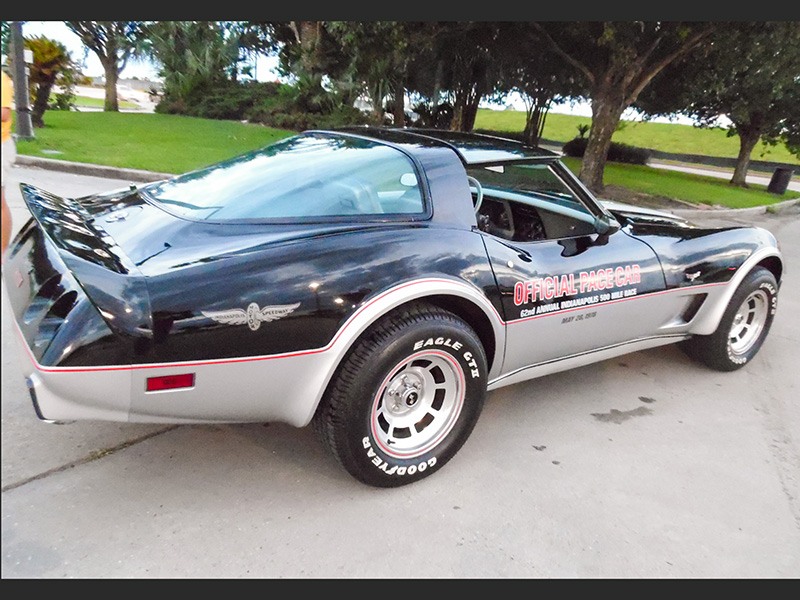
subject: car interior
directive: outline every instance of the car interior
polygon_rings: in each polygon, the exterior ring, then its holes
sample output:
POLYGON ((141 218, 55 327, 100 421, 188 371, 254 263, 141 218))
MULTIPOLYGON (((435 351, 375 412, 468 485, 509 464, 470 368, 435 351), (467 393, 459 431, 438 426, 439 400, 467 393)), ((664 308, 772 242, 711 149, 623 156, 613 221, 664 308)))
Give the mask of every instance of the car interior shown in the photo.
POLYGON ((566 205, 544 194, 518 193, 482 186, 480 202, 478 191, 471 186, 476 212, 478 227, 481 231, 506 240, 520 242, 533 242, 543 240, 588 235, 595 233, 594 218, 587 212, 566 205))

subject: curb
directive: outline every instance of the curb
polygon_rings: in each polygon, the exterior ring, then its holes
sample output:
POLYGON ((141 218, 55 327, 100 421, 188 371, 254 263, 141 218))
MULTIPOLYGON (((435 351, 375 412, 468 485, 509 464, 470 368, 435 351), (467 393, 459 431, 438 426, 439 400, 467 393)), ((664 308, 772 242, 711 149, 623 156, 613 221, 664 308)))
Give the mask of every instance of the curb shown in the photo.
MULTIPOLYGON (((176 174, 154 172, 150 171, 72 162, 17 154, 15 165, 62 171, 75 174, 128 180, 146 183, 172 178, 176 174)), ((680 217, 688 218, 696 216, 715 217, 722 217, 743 216, 761 214, 768 212, 779 212, 800 204, 800 197, 774 204, 740 209, 717 209, 712 207, 701 209, 674 209, 665 211, 680 217)))
POLYGON ((148 183, 170 178, 176 174, 163 173, 134 169, 114 167, 74 162, 23 155, 18 154, 15 161, 15 165, 47 169, 82 175, 120 179, 148 183))
POLYGON ((705 209, 676 209, 665 211, 685 218, 698 216, 713 217, 733 217, 764 214, 767 213, 780 213, 794 206, 800 206, 800 198, 796 198, 774 204, 738 209, 718 209, 709 207, 705 209))

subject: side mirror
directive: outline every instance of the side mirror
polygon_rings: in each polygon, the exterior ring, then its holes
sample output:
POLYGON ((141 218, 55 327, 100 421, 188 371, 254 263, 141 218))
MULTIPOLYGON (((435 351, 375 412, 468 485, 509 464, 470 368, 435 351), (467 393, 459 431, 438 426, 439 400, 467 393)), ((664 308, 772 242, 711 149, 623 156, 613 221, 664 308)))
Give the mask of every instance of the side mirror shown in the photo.
POLYGON ((612 217, 607 217, 596 217, 594 225, 597 233, 602 236, 609 236, 618 231, 621 227, 618 221, 612 217))
POLYGON ((597 234, 597 238, 592 245, 597 246, 607 245, 610 236, 621 228, 619 222, 610 217, 597 217, 595 220, 595 230, 597 234))

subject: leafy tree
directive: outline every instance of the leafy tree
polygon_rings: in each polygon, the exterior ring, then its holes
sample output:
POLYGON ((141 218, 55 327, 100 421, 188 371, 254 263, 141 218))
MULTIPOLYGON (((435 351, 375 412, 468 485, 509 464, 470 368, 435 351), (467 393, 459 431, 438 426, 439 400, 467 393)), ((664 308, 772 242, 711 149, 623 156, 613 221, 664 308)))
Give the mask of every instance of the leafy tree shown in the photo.
POLYGON ((559 99, 585 95, 586 91, 580 84, 570 65, 565 64, 562 58, 541 42, 536 29, 531 23, 519 22, 501 23, 501 29, 499 33, 500 46, 494 55, 494 60, 500 64, 500 85, 496 99, 502 99, 512 92, 517 92, 525 104, 526 114, 526 122, 522 137, 524 142, 534 146, 538 144, 544 128, 547 115, 553 102, 559 99))
POLYGON ((260 27, 259 23, 248 21, 221 22, 226 37, 236 39, 239 51, 239 59, 231 66, 231 79, 235 81, 239 73, 252 75, 251 68, 248 64, 257 54, 264 54, 268 55, 276 53, 277 47, 272 39, 270 30, 260 27))
MULTIPOLYGON (((800 158, 800 116, 797 116, 785 122, 785 127, 782 132, 781 137, 789 151, 800 158)), ((800 90, 796 84, 787 90, 784 96, 785 101, 795 108, 800 107, 800 90)))
POLYGON ((602 191, 605 162, 613 134, 625 109, 635 102, 640 93, 661 70, 705 41, 716 28, 715 23, 693 22, 544 22, 534 24, 544 42, 582 75, 589 90, 592 109, 592 125, 579 176, 588 187, 597 192, 602 191))
POLYGON ((1 30, 1 34, 0 54, 5 57, 10 55, 11 45, 11 29, 10 22, 6 21, 0 21, 1 30))
POLYGON ((403 126, 405 122, 405 83, 409 58, 409 40, 413 32, 402 22, 381 21, 363 22, 341 21, 330 21, 325 23, 325 27, 342 47, 343 54, 349 57, 350 70, 348 75, 351 80, 359 81, 366 90, 372 101, 374 122, 382 123, 384 118, 384 99, 390 95, 395 126, 403 126))
POLYGON ((497 73, 492 55, 498 39, 498 28, 496 23, 476 22, 443 23, 435 39, 438 62, 443 68, 443 87, 448 91, 453 109, 453 117, 450 129, 456 131, 472 131, 481 99, 496 88, 497 80, 497 73))
POLYGON ((239 36, 234 28, 227 27, 224 23, 208 21, 160 21, 147 24, 143 34, 150 40, 146 52, 160 64, 160 74, 164 80, 164 103, 177 105, 185 104, 193 93, 199 93, 229 80, 237 70, 237 66, 241 59, 239 45, 239 36))
POLYGON ((744 187, 753 149, 761 141, 772 145, 783 140, 791 150, 799 155, 800 127, 800 22, 749 22, 726 24, 718 30, 708 45, 698 49, 683 60, 671 65, 660 74, 639 101, 637 107, 651 114, 665 114, 680 112, 695 118, 701 126, 713 126, 725 115, 732 123, 727 134, 739 136, 740 147, 731 184, 744 187))
POLYGON ((319 77, 325 75, 334 80, 342 78, 350 68, 349 62, 343 59, 342 48, 336 37, 329 32, 323 21, 287 21, 283 22, 252 22, 251 24, 260 28, 263 33, 262 37, 270 42, 265 45, 279 56, 279 70, 285 75, 298 75, 302 73, 319 77))
POLYGON ((403 24, 414 32, 414 40, 410 47, 406 72, 406 86, 408 91, 422 100, 415 108, 416 112, 426 115, 437 126, 441 126, 443 120, 449 121, 450 130, 472 131, 480 100, 497 89, 499 79, 498 60, 495 54, 498 50, 499 24, 490 22, 418 22, 403 24), (442 119, 443 114, 447 115, 448 119, 442 119))
POLYGON ((497 25, 492 23, 391 22, 292 21, 259 23, 279 50, 282 70, 303 80, 305 88, 310 91, 309 82, 319 81, 319 95, 324 87, 335 91, 342 104, 351 105, 359 93, 367 92, 373 102, 373 121, 383 121, 385 101, 389 97, 396 126, 405 124, 405 93, 415 93, 432 101, 433 107, 426 112, 437 114, 441 93, 448 98, 453 109, 452 128, 472 130, 480 99, 493 90, 495 84, 490 49, 496 38, 497 25))
POLYGON ((70 72, 75 70, 75 66, 65 46, 59 42, 40 36, 25 39, 25 47, 33 52, 33 62, 29 68, 29 84, 33 90, 32 96, 34 99, 31 111, 31 121, 34 127, 44 127, 44 114, 47 109, 53 87, 61 77, 66 75, 68 79, 75 79, 70 72))
POLYGON ((278 22, 248 22, 249 26, 260 32, 261 45, 259 50, 277 54, 279 61, 279 71, 285 76, 289 76, 295 80, 295 98, 298 104, 312 106, 322 112, 329 112, 341 106, 352 106, 360 91, 359 85, 352 80, 351 58, 345 54, 341 44, 328 30, 323 21, 282 21, 278 22))
POLYGON ((104 68, 105 80, 105 92, 104 111, 119 111, 117 92, 117 84, 120 72, 124 69, 128 60, 138 52, 142 42, 142 23, 133 21, 64 21, 68 28, 79 36, 85 47, 94 52, 104 68))

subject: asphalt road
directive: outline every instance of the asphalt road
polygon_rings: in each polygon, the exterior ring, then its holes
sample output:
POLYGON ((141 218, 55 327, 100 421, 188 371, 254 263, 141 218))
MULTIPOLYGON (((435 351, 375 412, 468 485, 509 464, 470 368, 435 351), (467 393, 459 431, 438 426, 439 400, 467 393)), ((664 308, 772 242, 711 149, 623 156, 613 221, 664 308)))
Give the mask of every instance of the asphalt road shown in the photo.
MULTIPOLYGON (((673 346, 641 352, 492 392, 475 431, 462 450, 440 473, 417 484, 393 490, 371 489, 351 479, 323 450, 309 430, 280 425, 162 426, 103 423, 45 424, 36 420, 18 367, 16 342, 5 303, 2 318, 2 578, 285 578, 452 578, 797 578, 800 574, 800 341, 800 285, 796 273, 800 258, 800 206, 773 214, 738 213, 714 219, 706 210, 697 220, 712 223, 756 223, 777 235, 788 265, 773 331, 757 358, 743 370, 723 375, 692 363, 673 346)), ((72 197, 125 186, 127 181, 17 168, 15 178, 72 197)), ((21 225, 26 210, 14 186, 8 190, 15 227, 21 225)))

